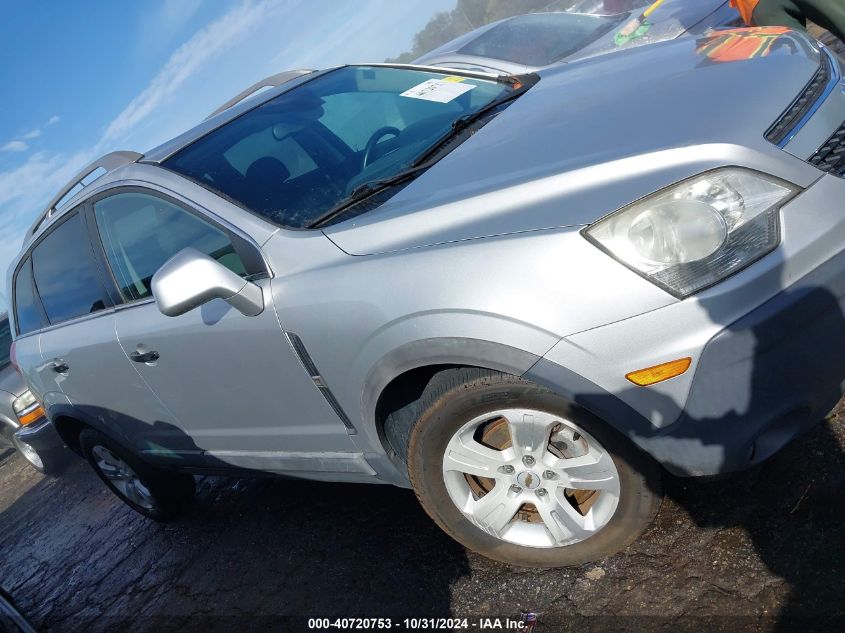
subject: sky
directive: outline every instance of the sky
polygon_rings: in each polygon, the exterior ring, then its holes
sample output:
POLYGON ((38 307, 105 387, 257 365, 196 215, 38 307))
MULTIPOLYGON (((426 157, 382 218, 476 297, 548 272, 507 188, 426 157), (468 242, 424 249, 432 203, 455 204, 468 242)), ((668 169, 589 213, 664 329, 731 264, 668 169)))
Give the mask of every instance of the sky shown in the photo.
POLYGON ((0 194, 0 303, 5 295, 5 270, 18 251, 25 231, 57 191, 85 165, 110 150, 127 149, 144 152, 200 122, 219 105, 264 76, 296 68, 324 68, 349 62, 380 61, 410 49, 414 33, 422 29, 433 14, 454 8, 456 0, 148 0, 141 2, 74 1, 49 3, 5 2, 0 27, 0 194))

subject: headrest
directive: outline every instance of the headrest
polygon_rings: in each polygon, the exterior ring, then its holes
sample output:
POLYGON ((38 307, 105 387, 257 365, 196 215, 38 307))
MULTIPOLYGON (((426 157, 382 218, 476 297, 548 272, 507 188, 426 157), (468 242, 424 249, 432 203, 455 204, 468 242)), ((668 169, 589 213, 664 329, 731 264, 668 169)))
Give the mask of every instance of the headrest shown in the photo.
POLYGON ((273 157, 267 156, 254 161, 247 170, 245 176, 247 180, 251 181, 255 180, 268 181, 283 182, 290 177, 290 172, 281 161, 273 157))

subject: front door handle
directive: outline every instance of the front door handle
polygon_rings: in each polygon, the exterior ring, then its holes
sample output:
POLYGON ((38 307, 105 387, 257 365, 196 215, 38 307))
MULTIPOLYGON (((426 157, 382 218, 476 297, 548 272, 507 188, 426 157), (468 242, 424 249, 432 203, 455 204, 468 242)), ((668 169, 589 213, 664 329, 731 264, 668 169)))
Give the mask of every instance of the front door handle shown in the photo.
POLYGON ((57 373, 61 374, 65 374, 69 371, 69 367, 67 363, 60 359, 55 359, 52 363, 52 369, 57 373))
POLYGON ((153 350, 153 351, 142 352, 136 350, 130 354, 131 360, 135 362, 146 363, 154 362, 159 360, 160 356, 158 352, 153 350))

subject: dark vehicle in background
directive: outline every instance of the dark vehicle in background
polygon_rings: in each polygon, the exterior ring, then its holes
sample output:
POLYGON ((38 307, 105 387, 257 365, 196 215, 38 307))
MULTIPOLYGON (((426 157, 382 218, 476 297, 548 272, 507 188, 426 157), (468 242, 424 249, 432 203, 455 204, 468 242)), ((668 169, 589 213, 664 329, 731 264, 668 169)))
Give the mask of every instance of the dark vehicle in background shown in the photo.
POLYGON ((481 27, 463 35, 414 60, 415 64, 511 74, 531 72, 555 64, 672 39, 685 35, 699 36, 714 28, 741 26, 740 16, 729 4, 728 0, 668 0, 649 15, 643 28, 634 37, 618 39, 617 34, 632 20, 638 20, 653 2, 649 0, 583 0, 574 4, 569 0, 562 0, 549 4, 543 11, 510 17, 481 27))
POLYGON ((66 457, 64 445, 45 414, 41 405, 30 391, 10 359, 12 340, 9 321, 7 313, 1 313, 0 318, 0 443, 16 449, 34 468, 43 473, 51 475, 60 473, 66 462, 66 457))

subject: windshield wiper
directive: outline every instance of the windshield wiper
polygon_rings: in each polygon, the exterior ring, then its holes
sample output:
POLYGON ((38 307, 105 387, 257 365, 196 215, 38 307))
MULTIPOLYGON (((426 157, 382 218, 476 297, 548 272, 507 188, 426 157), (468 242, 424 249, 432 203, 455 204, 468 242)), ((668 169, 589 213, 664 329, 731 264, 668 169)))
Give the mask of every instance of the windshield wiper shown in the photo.
POLYGON ((514 100, 526 92, 533 84, 528 85, 520 84, 520 87, 507 94, 500 97, 494 100, 477 110, 473 112, 458 118, 452 123, 449 131, 441 137, 422 154, 411 166, 414 166, 428 160, 432 156, 436 154, 441 148, 473 124, 483 119, 492 113, 504 104, 514 100))
POLYGON ((435 159, 424 163, 416 164, 389 177, 368 182, 358 186, 343 200, 313 222, 307 225, 306 228, 316 228, 336 217, 349 207, 365 199, 378 192, 400 183, 410 178, 417 173, 425 170, 435 163, 435 159))
POLYGON ((508 93, 492 101, 475 111, 453 121, 448 132, 440 137, 419 156, 405 169, 391 176, 364 183, 356 187, 348 196, 317 219, 305 227, 308 228, 318 228, 339 215, 349 207, 379 192, 409 179, 416 174, 426 170, 439 160, 439 151, 451 141, 476 122, 488 116, 501 106, 519 97, 537 82, 535 81, 520 81, 515 79, 519 87, 508 93))

